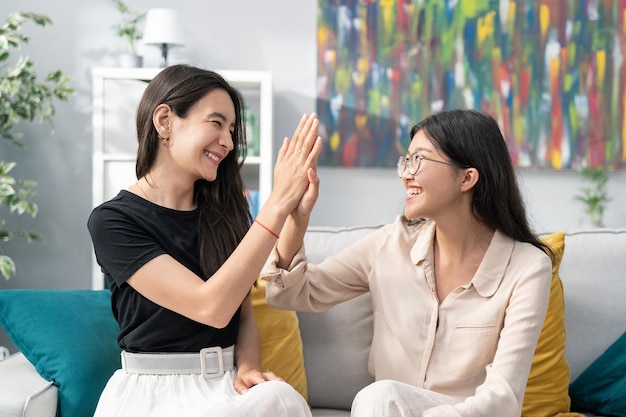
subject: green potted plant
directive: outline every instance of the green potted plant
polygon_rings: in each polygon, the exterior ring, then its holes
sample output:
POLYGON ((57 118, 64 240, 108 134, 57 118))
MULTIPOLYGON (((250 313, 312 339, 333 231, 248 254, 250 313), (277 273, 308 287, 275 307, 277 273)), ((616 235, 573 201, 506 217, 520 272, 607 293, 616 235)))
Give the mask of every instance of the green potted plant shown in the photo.
POLYGON ((609 179, 607 172, 604 168, 594 168, 585 167, 580 170, 580 174, 583 179, 583 185, 579 188, 580 194, 576 195, 575 199, 581 202, 585 205, 585 213, 589 216, 592 226, 597 227, 603 227, 603 218, 605 209, 607 204, 611 199, 606 188, 607 183, 609 179))
MULTIPOLYGON (((61 71, 50 72, 43 81, 39 80, 33 68, 35 63, 25 56, 21 56, 11 59, 11 52, 30 40, 21 31, 23 26, 28 20, 41 27, 52 24, 51 19, 44 15, 26 12, 11 14, 0 28, 0 138, 19 148, 23 146, 20 133, 15 131, 16 125, 21 121, 48 122, 52 131, 55 111, 54 102, 58 100, 65 101, 74 90, 70 85, 70 78, 63 75, 61 71)), ((31 199, 34 195, 35 182, 30 180, 20 180, 11 176, 11 171, 17 163, 0 160, 0 215, 15 215, 28 214, 35 217, 39 208, 31 199)), ((21 230, 5 230, 6 220, 0 217, 0 243, 5 243, 18 236, 25 237, 28 241, 41 239, 37 233, 21 230)), ((7 279, 16 272, 15 262, 5 253, 0 245, 0 274, 7 279)))
POLYGON ((127 43, 129 53, 121 56, 121 65, 125 67, 142 67, 142 57, 137 54, 137 44, 142 37, 142 33, 139 26, 146 16, 146 12, 140 12, 135 10, 120 0, 112 0, 121 15, 121 21, 114 26, 117 35, 127 43))

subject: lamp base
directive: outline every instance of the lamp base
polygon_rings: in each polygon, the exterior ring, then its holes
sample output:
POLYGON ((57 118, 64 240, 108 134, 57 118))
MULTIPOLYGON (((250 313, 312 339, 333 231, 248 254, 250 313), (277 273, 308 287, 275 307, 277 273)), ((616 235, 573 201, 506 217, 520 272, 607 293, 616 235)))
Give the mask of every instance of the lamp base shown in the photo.
POLYGON ((159 45, 159 46, 161 50, 161 55, 160 68, 164 68, 168 66, 168 54, 170 46, 170 44, 164 43, 160 44, 159 45))

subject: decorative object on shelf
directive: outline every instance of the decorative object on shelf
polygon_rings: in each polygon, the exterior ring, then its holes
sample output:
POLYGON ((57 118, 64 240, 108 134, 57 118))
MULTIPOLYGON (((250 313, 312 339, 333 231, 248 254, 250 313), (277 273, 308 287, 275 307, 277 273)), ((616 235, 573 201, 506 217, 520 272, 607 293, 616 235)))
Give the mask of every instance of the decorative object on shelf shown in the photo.
POLYGON ((123 67, 142 67, 143 58, 137 54, 137 42, 142 38, 142 34, 139 28, 147 13, 134 10, 120 0, 111 0, 115 5, 122 16, 121 20, 118 24, 114 25, 117 35, 128 43, 129 50, 128 54, 125 54, 120 57, 120 65, 123 67))
MULTIPOLYGON (((30 38, 21 32, 23 24, 30 21, 39 26, 43 27, 52 23, 51 19, 45 15, 26 12, 11 14, 0 28, 0 140, 4 139, 19 148, 23 146, 20 133, 14 131, 15 126, 21 121, 33 121, 48 122, 52 132, 55 100, 66 101, 74 90, 70 85, 70 78, 63 75, 61 71, 54 71, 47 74, 44 81, 39 80, 33 68, 35 63, 25 56, 20 56, 13 60, 10 53, 13 48, 17 49, 23 44, 28 42, 30 38)), ((30 200, 34 195, 33 189, 36 183, 30 180, 18 180, 8 174, 17 164, 0 160, 0 206, 5 206, 10 214, 29 214, 34 218, 38 211, 38 205, 30 200)), ((0 218, 0 241, 4 243, 18 236, 23 237, 29 241, 40 240, 41 236, 36 233, 23 230, 13 231, 4 229, 5 220, 0 218)), ((14 261, 0 249, 0 274, 7 279, 17 271, 14 261)))
POLYGON ((580 194, 576 195, 575 199, 581 202, 585 205, 585 213, 589 216, 592 226, 597 227, 603 227, 603 216, 607 203, 612 200, 606 189, 606 185, 609 179, 606 169, 602 168, 593 168, 585 167, 580 170, 580 174, 583 179, 583 185, 579 188, 580 194))
POLYGON ((177 11, 170 9, 158 8, 149 10, 147 14, 145 29, 143 37, 144 44, 158 46, 161 50, 162 56, 160 66, 165 68, 168 64, 168 53, 170 48, 174 46, 182 46, 184 43, 184 38, 182 28, 179 21, 177 11))
POLYGON ((260 144, 259 143, 259 127, 257 117, 255 113, 251 111, 247 104, 244 108, 244 114, 246 131, 247 149, 247 156, 258 156, 260 144))

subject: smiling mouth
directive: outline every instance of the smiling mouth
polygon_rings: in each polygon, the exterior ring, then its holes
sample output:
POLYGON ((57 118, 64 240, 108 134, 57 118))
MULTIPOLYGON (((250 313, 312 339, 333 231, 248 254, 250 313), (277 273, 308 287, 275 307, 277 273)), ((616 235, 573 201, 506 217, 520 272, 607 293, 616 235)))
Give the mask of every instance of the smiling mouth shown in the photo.
POLYGON ((221 160, 222 159, 218 156, 208 151, 206 151, 205 150, 204 155, 213 160, 217 162, 220 162, 221 160))
POLYGON ((412 187, 412 188, 407 189, 407 196, 416 196, 421 194, 423 189, 419 188, 412 187))

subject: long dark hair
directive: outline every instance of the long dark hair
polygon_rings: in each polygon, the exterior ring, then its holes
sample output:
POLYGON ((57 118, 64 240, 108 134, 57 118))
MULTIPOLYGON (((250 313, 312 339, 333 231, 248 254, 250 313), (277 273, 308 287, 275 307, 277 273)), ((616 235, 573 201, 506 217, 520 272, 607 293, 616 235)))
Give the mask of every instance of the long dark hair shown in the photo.
POLYGON ((516 240, 529 243, 541 249, 554 259, 552 250, 535 235, 530 228, 523 199, 518 184, 512 161, 498 123, 493 117, 475 110, 458 110, 445 111, 431 115, 414 126, 410 131, 411 139, 419 130, 423 132, 433 145, 459 167, 474 167, 480 174, 479 179, 473 189, 472 206, 472 213, 478 221, 502 232, 516 240))
POLYGON ((248 230, 252 220, 247 201, 244 195, 244 185, 241 173, 243 161, 240 157, 246 153, 246 142, 243 115, 244 105, 242 95, 220 75, 215 72, 181 64, 168 67, 159 72, 149 83, 138 106, 136 123, 139 146, 137 155, 136 170, 136 178, 141 178, 149 172, 155 162, 159 146, 159 137, 153 122, 153 111, 161 104, 167 104, 177 116, 183 118, 187 116, 189 109, 209 92, 215 89, 221 89, 227 92, 233 101, 236 118, 234 131, 232 137, 234 148, 220 163, 215 181, 197 180, 194 189, 194 198, 199 210, 199 233, 200 261, 206 279, 212 275, 230 255, 248 230))

